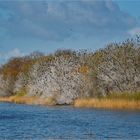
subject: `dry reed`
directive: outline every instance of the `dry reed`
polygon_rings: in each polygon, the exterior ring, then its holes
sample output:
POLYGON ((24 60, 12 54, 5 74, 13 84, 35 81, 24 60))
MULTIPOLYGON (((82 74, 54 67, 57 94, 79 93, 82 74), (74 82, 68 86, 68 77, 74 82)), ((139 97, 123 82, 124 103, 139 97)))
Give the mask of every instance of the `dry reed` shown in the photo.
POLYGON ((103 98, 101 99, 78 99, 74 101, 74 106, 77 107, 82 107, 97 108, 103 108, 118 109, 139 109, 140 111, 140 103, 139 99, 138 101, 133 100, 117 99, 109 99, 103 98))
POLYGON ((10 102, 22 104, 27 104, 42 105, 55 105, 56 104, 55 100, 51 97, 43 99, 44 98, 35 97, 21 96, 11 96, 9 97, 0 97, 0 102, 10 102))

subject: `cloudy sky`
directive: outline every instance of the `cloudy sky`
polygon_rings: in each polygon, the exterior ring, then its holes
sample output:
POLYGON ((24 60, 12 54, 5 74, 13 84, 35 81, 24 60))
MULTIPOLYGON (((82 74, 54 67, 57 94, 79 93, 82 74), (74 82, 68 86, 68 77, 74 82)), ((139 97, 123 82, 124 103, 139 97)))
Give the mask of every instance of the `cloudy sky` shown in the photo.
POLYGON ((95 50, 103 47, 110 42, 116 41, 120 41, 129 37, 135 36, 135 35, 140 33, 140 9, 139 11, 140 4, 139 0, 135 1, 120 0, 108 0, 104 1, 94 0, 0 0, 0 63, 4 63, 9 57, 22 56, 30 53, 34 51, 40 51, 45 53, 49 53, 53 52, 58 49, 69 49, 69 48, 78 50, 83 49, 95 50))

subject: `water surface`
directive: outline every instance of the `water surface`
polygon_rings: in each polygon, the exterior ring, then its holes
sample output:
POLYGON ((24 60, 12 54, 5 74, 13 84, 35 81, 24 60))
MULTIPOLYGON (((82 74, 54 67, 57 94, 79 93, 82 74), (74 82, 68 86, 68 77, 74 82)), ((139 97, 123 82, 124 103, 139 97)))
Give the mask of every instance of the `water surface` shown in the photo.
POLYGON ((77 140, 90 139, 88 140, 97 139, 140 139, 140 112, 136 111, 121 111, 97 109, 92 109, 74 108, 69 106, 53 107, 35 106, 23 105, 8 103, 0 103, 0 140, 33 140, 31 139, 40 140, 72 140, 77 140))

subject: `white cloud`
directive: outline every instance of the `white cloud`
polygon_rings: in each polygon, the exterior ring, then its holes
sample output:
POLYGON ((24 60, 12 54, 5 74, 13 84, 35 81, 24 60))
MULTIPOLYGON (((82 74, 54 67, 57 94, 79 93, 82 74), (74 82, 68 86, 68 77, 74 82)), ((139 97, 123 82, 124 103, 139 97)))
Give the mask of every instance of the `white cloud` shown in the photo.
POLYGON ((10 57, 20 57, 24 56, 24 53, 23 53, 17 48, 13 49, 12 51, 8 52, 7 56, 10 57))
POLYGON ((11 2, 7 0, 7 2, 1 2, 0 8, 3 8, 6 12, 8 9, 8 19, 3 19, 1 24, 0 24, 3 28, 7 30, 7 34, 13 37, 22 37, 35 38, 49 40, 63 40, 72 36, 76 34, 85 35, 85 36, 89 35, 95 36, 100 35, 98 36, 110 35, 112 38, 112 34, 116 36, 116 34, 119 35, 125 32, 126 33, 130 28, 134 28, 136 24, 136 19, 129 15, 121 11, 118 6, 114 1, 93 1, 95 0, 88 1, 84 0, 72 1, 61 0, 57 1, 44 0, 38 1, 13 1, 11 2))
POLYGON ((4 60, 5 61, 10 58, 15 57, 21 57, 25 55, 25 54, 21 52, 18 48, 14 48, 14 49, 6 53, 1 54, 3 53, 0 54, 0 58, 4 60))
POLYGON ((128 31, 128 34, 132 36, 139 35, 140 35, 140 27, 136 27, 128 31))

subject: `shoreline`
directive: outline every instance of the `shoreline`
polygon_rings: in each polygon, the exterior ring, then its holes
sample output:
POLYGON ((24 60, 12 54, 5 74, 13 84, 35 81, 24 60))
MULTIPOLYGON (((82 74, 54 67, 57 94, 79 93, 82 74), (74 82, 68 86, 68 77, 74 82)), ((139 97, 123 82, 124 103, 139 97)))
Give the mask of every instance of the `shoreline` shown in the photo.
POLYGON ((129 110, 140 110, 140 100, 134 100, 118 99, 112 99, 102 98, 100 99, 90 98, 88 99, 78 99, 74 101, 74 106, 77 107, 92 108, 96 108, 111 109, 117 109, 121 110, 119 109, 124 110, 122 109, 126 110, 124 109, 129 110))
POLYGON ((20 104, 35 105, 41 105, 52 106, 56 105, 55 101, 51 98, 45 99, 37 97, 22 96, 15 96, 17 95, 13 96, 5 97, 0 97, 0 102, 7 102, 20 104))
MULTIPOLYGON (((73 106, 73 107, 80 108, 96 108, 107 109, 111 109, 126 110, 124 109, 131 110, 140 110, 140 100, 133 100, 117 99, 110 99, 104 98, 100 99, 91 98, 87 99, 76 99, 73 104, 69 104, 73 106)), ((56 102, 51 98, 49 98, 45 99, 37 97, 21 96, 11 96, 7 97, 0 97, 0 102, 7 102, 20 104, 35 105, 53 106, 63 106, 61 105, 56 104, 56 102)))

